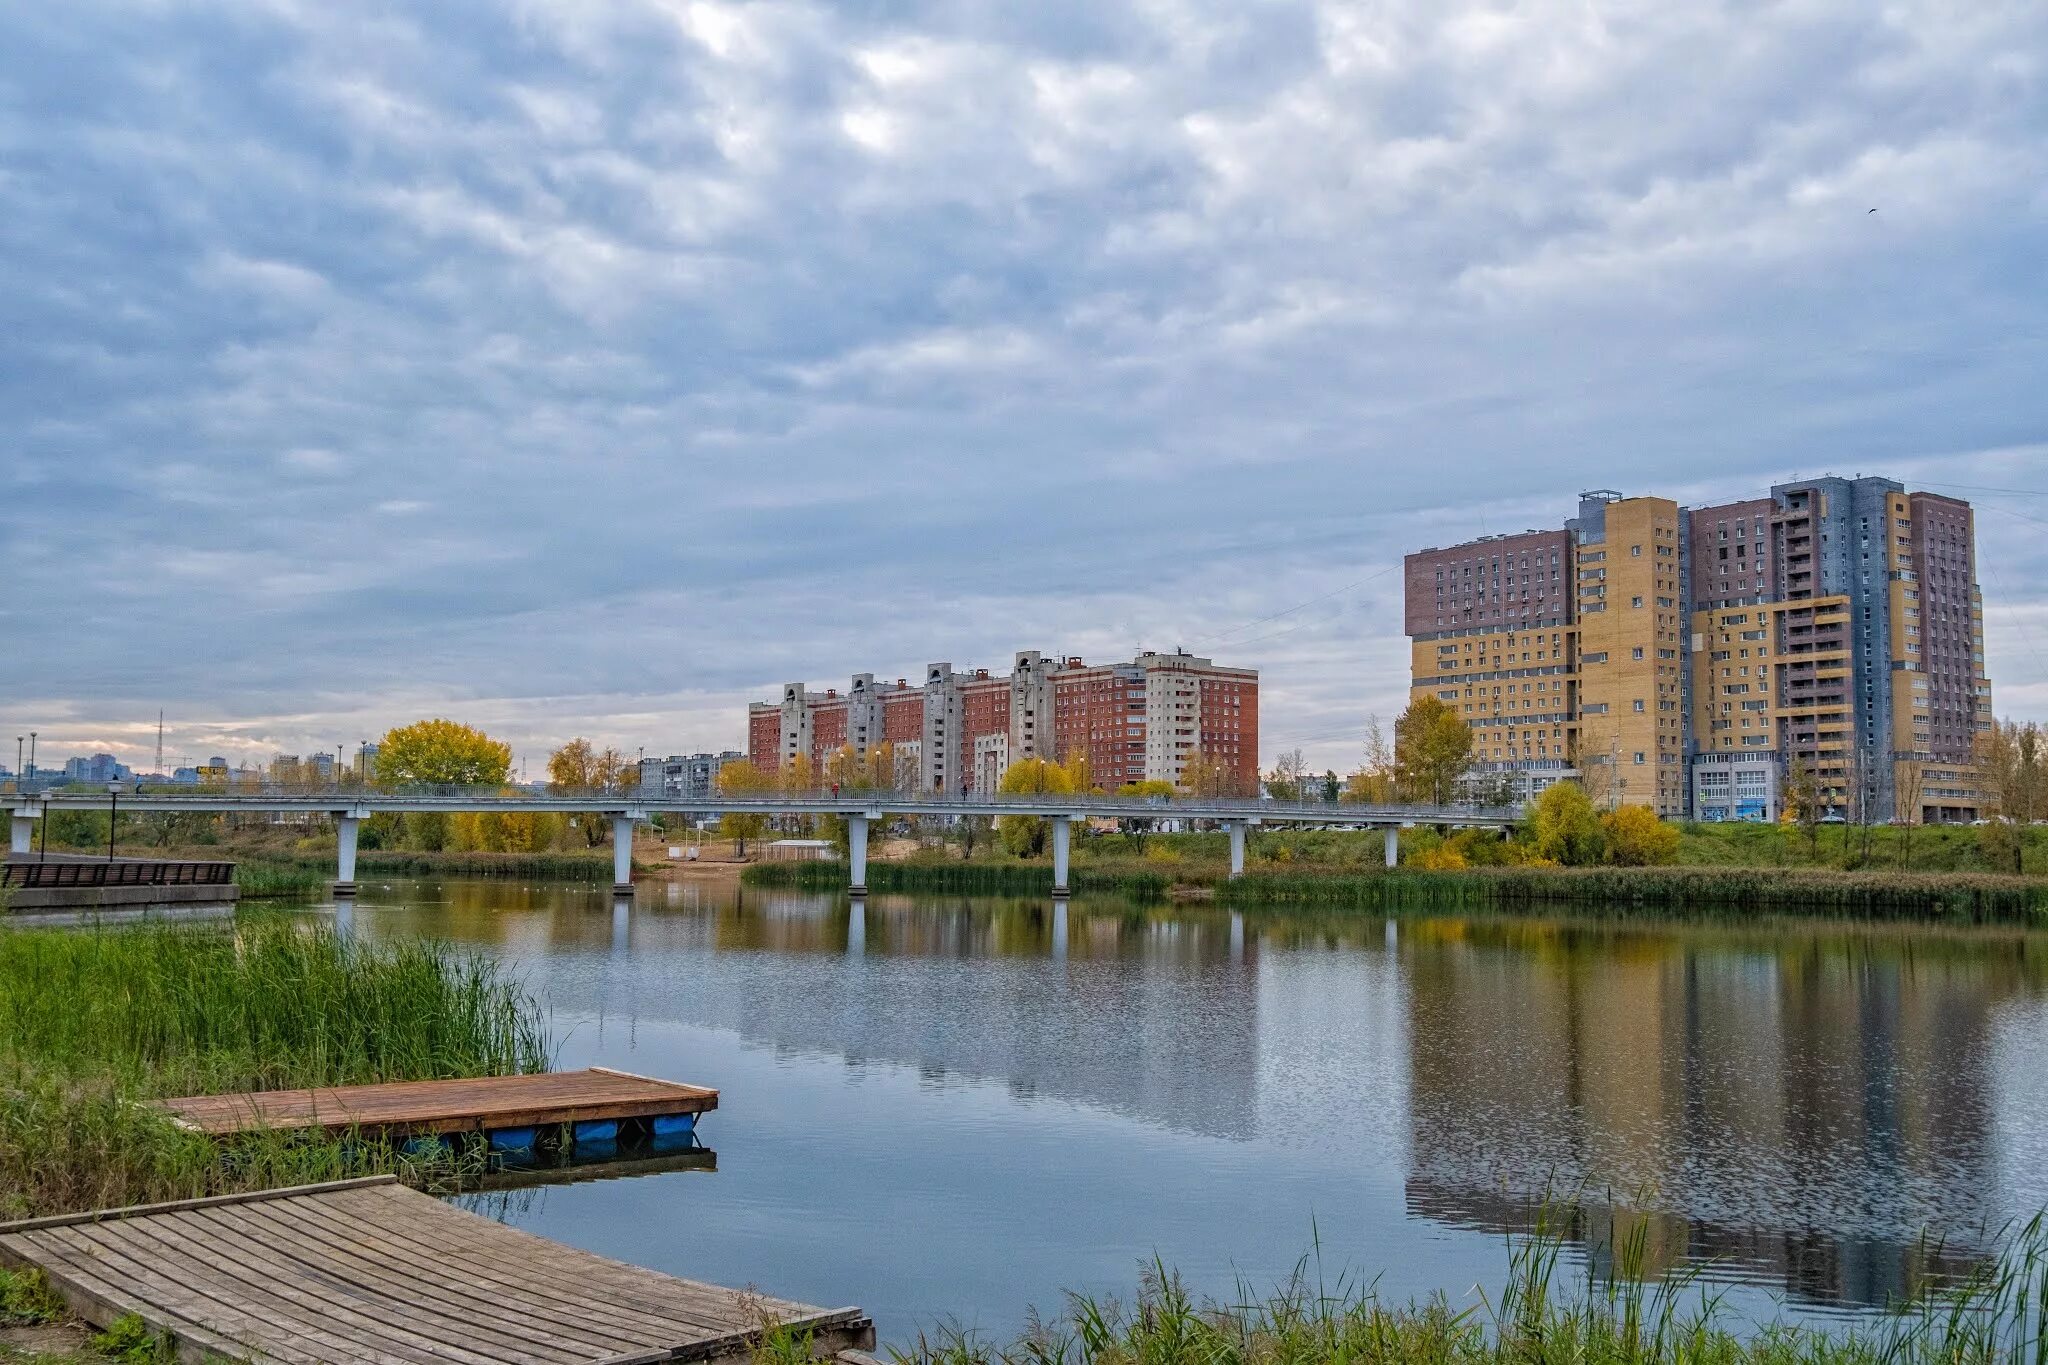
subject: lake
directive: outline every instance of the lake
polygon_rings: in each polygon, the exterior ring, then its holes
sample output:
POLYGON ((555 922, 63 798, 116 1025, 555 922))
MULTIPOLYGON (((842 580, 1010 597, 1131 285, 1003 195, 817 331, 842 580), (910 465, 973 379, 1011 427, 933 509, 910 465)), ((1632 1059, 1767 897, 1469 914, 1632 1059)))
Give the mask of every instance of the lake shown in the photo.
POLYGON ((1033 1307, 1057 1311, 1065 1289, 1130 1296, 1142 1263, 1158 1256, 1198 1292, 1228 1299, 1239 1281, 1267 1289, 1317 1246, 1325 1277, 1373 1278, 1396 1300, 1442 1291, 1461 1306, 1503 1279, 1509 1234, 1532 1227, 1546 1193, 1580 1267, 1639 1237, 1656 1269, 1689 1268, 1750 1314, 1859 1314, 1980 1258, 2004 1224, 2048 1206, 2048 936, 2012 931, 1778 922, 1754 925, 1443 916, 1235 915, 1199 907, 925 897, 842 898, 714 885, 645 885, 629 908, 600 889, 476 881, 369 882, 342 922, 364 937, 433 936, 506 958, 550 1013, 564 1067, 601 1064, 719 1088, 722 1107, 700 1126, 717 1167, 467 1197, 471 1205, 541 1234, 659 1270, 875 1314, 886 1345, 947 1323, 1010 1340, 1033 1307))

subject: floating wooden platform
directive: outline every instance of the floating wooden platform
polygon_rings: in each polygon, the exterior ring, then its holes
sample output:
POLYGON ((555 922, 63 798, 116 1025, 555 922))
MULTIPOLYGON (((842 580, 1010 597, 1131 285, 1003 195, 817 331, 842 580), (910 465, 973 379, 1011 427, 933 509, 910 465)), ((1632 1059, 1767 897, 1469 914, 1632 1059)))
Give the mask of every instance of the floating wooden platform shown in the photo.
POLYGON ((0 1224, 0 1265, 35 1264, 76 1313, 99 1326, 129 1312, 176 1343, 181 1358, 300 1363, 398 1361, 426 1364, 627 1365, 668 1360, 722 1362, 748 1360, 770 1323, 812 1334, 813 1350, 826 1356, 872 1349, 873 1322, 858 1308, 827 1310, 685 1280, 572 1249, 459 1209, 381 1178, 0 1224))
POLYGON ((549 1125, 692 1116, 717 1108, 718 1091, 601 1068, 575 1071, 187 1097, 160 1101, 182 1125, 210 1134, 225 1135, 264 1129, 374 1129, 396 1136, 512 1131, 549 1125))

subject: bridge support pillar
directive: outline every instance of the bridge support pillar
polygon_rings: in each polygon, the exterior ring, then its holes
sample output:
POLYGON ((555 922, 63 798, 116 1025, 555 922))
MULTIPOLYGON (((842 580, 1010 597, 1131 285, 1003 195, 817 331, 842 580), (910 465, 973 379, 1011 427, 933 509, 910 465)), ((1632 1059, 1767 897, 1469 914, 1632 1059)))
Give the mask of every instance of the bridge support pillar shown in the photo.
POLYGON ((27 854, 33 851, 33 837, 35 828, 34 817, 15 811, 10 822, 10 853, 15 854, 27 854))
POLYGON ((850 883, 849 889, 852 896, 863 897, 867 894, 866 876, 869 822, 866 815, 847 815, 850 883))
POLYGON ((1388 825, 1384 830, 1385 865, 1389 868, 1397 867, 1399 859, 1399 826, 1388 825))
POLYGON ((339 815, 335 818, 338 857, 337 866, 337 879, 333 887, 335 897, 352 897, 357 893, 356 868, 360 819, 352 815, 339 815))
POLYGON ((614 894, 628 896, 633 893, 632 874, 632 848, 633 832, 636 819, 633 815, 614 815, 611 820, 614 857, 614 894))
POLYGON ((1054 865, 1054 897, 1066 897, 1069 893, 1070 817, 1056 816, 1052 818, 1052 841, 1054 865))
POLYGON ((1226 821, 1225 827, 1229 837, 1230 869, 1230 877, 1234 879, 1244 875, 1246 840, 1246 824, 1242 821, 1226 821))

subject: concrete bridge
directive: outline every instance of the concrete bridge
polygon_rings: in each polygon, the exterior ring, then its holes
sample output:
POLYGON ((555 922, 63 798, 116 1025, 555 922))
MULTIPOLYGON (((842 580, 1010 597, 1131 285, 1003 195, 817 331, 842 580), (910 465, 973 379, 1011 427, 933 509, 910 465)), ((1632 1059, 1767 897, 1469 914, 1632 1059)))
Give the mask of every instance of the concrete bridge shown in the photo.
POLYGON ((536 795, 503 789, 429 788, 306 791, 125 791, 53 790, 0 796, 0 807, 9 811, 12 856, 33 852, 36 821, 52 811, 304 813, 329 816, 336 825, 338 852, 336 895, 353 895, 359 823, 377 813, 553 812, 604 816, 612 822, 616 892, 631 893, 631 827, 659 813, 714 817, 729 813, 839 816, 848 822, 850 890, 865 895, 869 827, 889 816, 994 817, 1012 815, 1045 818, 1051 823, 1055 896, 1067 895, 1072 823, 1097 818, 1204 820, 1215 822, 1229 834, 1231 876, 1243 875, 1247 830, 1267 823, 1382 830, 1388 867, 1397 863, 1399 830, 1409 826, 1503 827, 1520 819, 1519 809, 1469 806, 1380 805, 1217 798, 1034 794, 948 797, 929 793, 867 791, 794 793, 690 798, 613 791, 536 795))

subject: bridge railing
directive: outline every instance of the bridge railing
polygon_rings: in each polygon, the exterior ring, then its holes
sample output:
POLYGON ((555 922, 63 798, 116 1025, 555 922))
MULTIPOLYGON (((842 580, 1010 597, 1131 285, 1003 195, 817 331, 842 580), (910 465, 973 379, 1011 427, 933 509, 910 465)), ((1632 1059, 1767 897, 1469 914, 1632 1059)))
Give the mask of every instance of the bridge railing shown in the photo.
POLYGON ((924 813, 1041 813, 1053 807, 1079 816, 1094 812, 1122 818, 1170 818, 1286 820, 1292 816, 1357 820, 1363 823, 1499 820, 1518 819, 1519 811, 1470 804, 1408 805, 1177 794, 1146 796, 1103 794, 932 792, 821 787, 810 790, 698 795, 643 790, 636 786, 590 788, 409 784, 368 787, 352 783, 293 783, 256 786, 124 785, 118 797, 90 786, 51 789, 35 795, 60 807, 102 807, 132 796, 149 797, 149 807, 184 798, 211 809, 302 810, 312 801, 370 809, 411 800, 478 803, 479 809, 542 801, 559 810, 564 803, 585 803, 598 810, 686 808, 698 811, 794 812, 862 809, 924 813))

